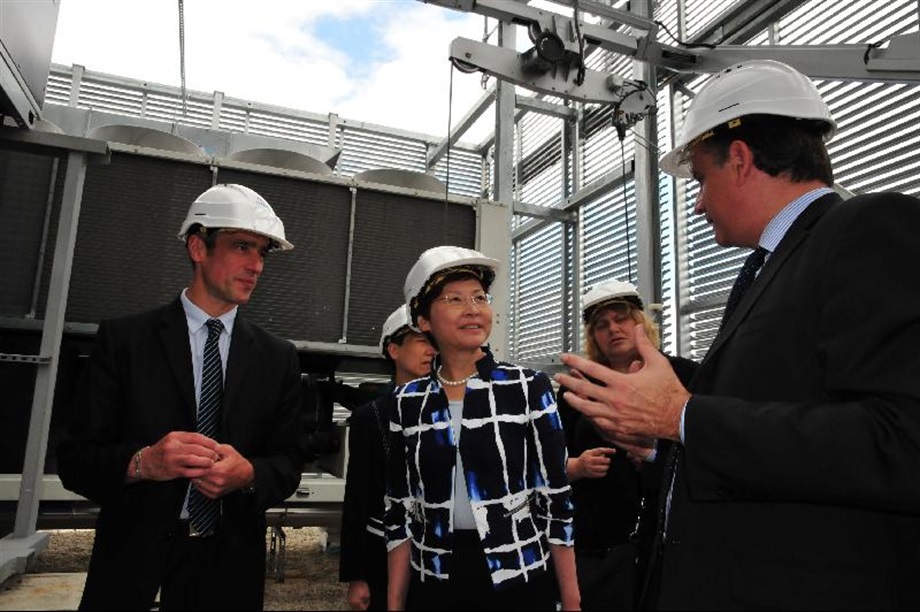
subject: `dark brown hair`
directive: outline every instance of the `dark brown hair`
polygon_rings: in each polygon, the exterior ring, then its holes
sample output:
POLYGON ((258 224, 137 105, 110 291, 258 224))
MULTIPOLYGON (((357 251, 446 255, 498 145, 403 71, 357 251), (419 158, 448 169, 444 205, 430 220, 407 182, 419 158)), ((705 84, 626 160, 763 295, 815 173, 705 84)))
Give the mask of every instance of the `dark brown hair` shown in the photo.
POLYGON ((783 175, 795 183, 819 180, 831 187, 834 181, 831 164, 823 138, 830 126, 824 121, 801 119, 775 115, 760 115, 746 115, 714 129, 711 135, 697 143, 689 145, 684 152, 682 161, 687 161, 692 150, 701 150, 712 155, 720 166, 726 161, 730 145, 734 141, 744 141, 752 151, 754 166, 773 177, 783 175))

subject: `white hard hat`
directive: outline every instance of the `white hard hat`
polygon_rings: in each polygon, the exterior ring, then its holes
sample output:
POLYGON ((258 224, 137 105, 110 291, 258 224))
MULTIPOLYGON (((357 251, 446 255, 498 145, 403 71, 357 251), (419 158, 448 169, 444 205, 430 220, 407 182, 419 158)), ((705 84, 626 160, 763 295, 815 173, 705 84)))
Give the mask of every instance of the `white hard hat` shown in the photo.
POLYGON ((686 146, 712 130, 742 116, 757 114, 775 115, 826 122, 829 128, 824 138, 829 141, 836 130, 836 124, 826 104, 812 81, 789 65, 773 60, 751 60, 724 69, 706 82, 694 99, 674 148, 660 159, 659 165, 662 171, 678 177, 691 178, 690 169, 687 164, 681 164, 681 157, 686 146))
POLYGON ((616 280, 607 280, 594 285, 585 292, 582 298, 582 317, 584 323, 588 323, 596 309, 608 303, 616 301, 622 302, 627 301, 637 305, 640 309, 644 308, 641 298, 635 285, 628 282, 616 280))
POLYGON ((386 347, 389 342, 398 335, 401 331, 411 329, 409 325, 409 316, 407 307, 404 303, 394 310, 385 321, 381 333, 379 345, 379 350, 386 357, 386 347))
POLYGON ((285 239, 284 225, 264 198, 250 188, 237 184, 218 184, 210 188, 200 195, 192 204, 178 234, 179 239, 184 241, 190 228, 197 224, 207 228, 221 228, 245 230, 267 237, 273 242, 272 248, 287 250, 294 249, 293 245, 285 239))
POLYGON ((417 300, 435 277, 436 273, 455 268, 468 268, 470 272, 479 275, 486 290, 491 285, 500 262, 477 251, 461 247, 451 246, 439 246, 427 250, 421 254, 409 272, 404 285, 404 294, 410 317, 410 323, 415 326, 417 314, 417 300))

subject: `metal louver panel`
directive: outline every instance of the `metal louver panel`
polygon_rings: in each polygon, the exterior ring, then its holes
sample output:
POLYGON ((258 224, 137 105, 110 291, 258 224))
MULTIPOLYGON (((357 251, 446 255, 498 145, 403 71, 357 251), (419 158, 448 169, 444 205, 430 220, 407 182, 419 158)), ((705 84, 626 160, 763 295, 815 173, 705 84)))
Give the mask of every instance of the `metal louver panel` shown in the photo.
POLYGON ((468 197, 482 197, 483 181, 483 157, 476 152, 453 148, 450 153, 450 177, 447 176, 447 156, 442 157, 434 169, 434 176, 446 184, 450 193, 468 197))
MULTIPOLYGON (((828 147, 837 183, 856 193, 889 190, 920 196, 920 158, 917 154, 920 137, 916 129, 920 115, 920 84, 837 81, 815 81, 838 124, 838 132, 828 147)), ((747 250, 722 248, 714 243, 711 228, 692 212, 697 190, 695 182, 679 180, 677 193, 681 194, 686 236, 680 257, 685 263, 686 275, 682 284, 681 321, 689 357, 703 357, 718 328, 724 302, 747 250)), ((869 43, 918 29, 918 6, 911 0, 888 2, 863 2, 831 0, 814 0, 803 4, 780 20, 774 30, 775 44, 793 45, 816 44, 869 43)), ((688 23, 704 14, 710 14, 724 3, 688 2, 688 23)), ((764 43, 770 38, 762 32, 752 39, 751 43, 764 43)), ((689 88, 696 90, 703 79, 697 79, 689 88)))
MULTIPOLYGON (((81 107, 116 114, 168 122, 189 126, 284 139, 325 147, 342 148, 337 170, 338 175, 347 176, 369 169, 393 168, 425 173, 428 150, 438 142, 437 138, 369 124, 355 123, 336 117, 226 97, 219 93, 187 92, 184 106, 179 88, 86 71, 79 67, 53 66, 49 76, 47 103, 81 107)), ((483 190, 483 161, 479 151, 467 144, 455 144, 451 151, 450 193, 480 198, 483 190)), ((446 166, 443 157, 434 174, 444 181, 446 166)))
POLYGON ((293 251, 270 254, 266 261, 265 271, 250 303, 241 310, 254 321, 281 337, 293 340, 333 343, 340 340, 344 314, 351 194, 346 186, 311 182, 290 178, 225 169, 221 169, 218 176, 219 182, 237 182, 251 187, 267 200, 284 223, 286 238, 296 246, 293 251))
POLYGON ((686 11, 686 27, 685 38, 691 38, 707 26, 716 20, 723 13, 734 5, 739 3, 734 0, 707 0, 703 1, 685 1, 686 11))
POLYGON ((51 256, 44 253, 49 235, 53 244, 53 236, 46 227, 46 222, 50 224, 52 209, 49 202, 49 193, 61 194, 52 181, 58 184, 62 182, 67 161, 58 162, 52 158, 29 153, 0 150, 0 226, 4 231, 4 237, 0 244, 0 259, 8 263, 4 268, 2 281, 3 289, 0 293, 0 316, 27 317, 43 318, 43 311, 37 312, 33 309, 36 287, 36 276, 42 265, 42 258, 51 256), (6 179, 15 176, 15 181, 6 179))
MULTIPOLYGON (((114 153, 110 164, 89 166, 86 174, 78 233, 75 248, 66 318, 68 322, 97 323, 103 319, 146 310, 176 297, 189 280, 190 266, 184 248, 176 235, 191 202, 212 183, 209 166, 114 153)), ((43 288, 43 301, 48 286, 45 281, 43 288)))
POLYGON ((635 201, 632 181, 628 181, 626 187, 626 207, 624 211, 624 196, 622 188, 615 189, 582 207, 582 284, 583 290, 600 281, 612 278, 637 283, 635 243, 636 236, 635 217, 635 201))
POLYGON ((552 225, 519 242, 515 247, 515 272, 518 282, 517 306, 512 331, 514 340, 513 353, 515 359, 523 361, 543 361, 558 354, 563 347, 562 329, 560 323, 563 310, 562 275, 558 273, 562 269, 563 233, 561 225, 552 225))
MULTIPOLYGON (((328 144, 328 135, 329 129, 328 122, 323 122, 295 117, 283 114, 245 109, 237 109, 246 115, 246 131, 251 134, 291 139, 321 146, 328 144)), ((225 103, 222 109, 222 117, 229 110, 237 110, 225 103)))
POLYGON ((354 128, 348 128, 342 130, 342 154, 339 160, 337 170, 339 174, 350 176, 366 170, 385 168, 390 168, 422 172, 426 170, 427 152, 425 143, 418 141, 409 141, 354 128))
POLYGON ((474 248, 476 235, 476 209, 470 206, 434 200, 427 201, 400 195, 359 189, 356 195, 356 212, 347 340, 350 344, 376 345, 379 340, 381 327, 386 318, 399 304, 404 302, 403 287, 407 273, 423 251, 432 247, 445 244, 474 248))

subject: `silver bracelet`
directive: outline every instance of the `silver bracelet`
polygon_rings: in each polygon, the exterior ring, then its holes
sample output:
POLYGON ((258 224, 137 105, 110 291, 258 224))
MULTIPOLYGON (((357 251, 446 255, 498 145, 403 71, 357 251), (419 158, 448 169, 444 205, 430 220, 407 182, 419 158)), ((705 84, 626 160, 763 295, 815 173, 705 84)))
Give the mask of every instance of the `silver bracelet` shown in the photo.
POLYGON ((133 475, 134 479, 139 480, 143 479, 143 476, 141 468, 141 462, 143 451, 150 447, 145 446, 138 450, 135 454, 133 459, 134 471, 133 475))

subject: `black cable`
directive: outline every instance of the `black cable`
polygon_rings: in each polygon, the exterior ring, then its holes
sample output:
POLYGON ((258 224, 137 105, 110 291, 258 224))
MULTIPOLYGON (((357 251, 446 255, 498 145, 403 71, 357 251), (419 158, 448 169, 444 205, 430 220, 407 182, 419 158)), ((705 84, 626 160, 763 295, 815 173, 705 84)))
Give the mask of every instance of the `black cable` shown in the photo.
POLYGON ((868 43, 863 59, 865 65, 867 65, 870 59, 870 55, 872 50, 880 47, 882 43, 868 43))
POLYGON ((586 72, 585 59, 585 49, 584 38, 581 34, 580 26, 578 16, 579 8, 579 4, 578 0, 574 0, 573 5, 573 18, 576 36, 579 44, 579 53, 577 74, 574 80, 575 86, 581 86, 584 82, 586 72))
POLYGON ((621 106, 626 99, 630 96, 648 90, 648 85, 642 81, 635 81, 631 90, 627 93, 614 105, 612 117, 612 123, 616 130, 619 139, 622 144, 629 126, 628 121, 620 119, 621 113, 621 106))
POLYGON ((451 57, 450 68, 449 83, 448 116, 447 122, 446 161, 445 194, 443 213, 443 223, 442 221, 443 234, 442 243, 447 244, 448 205, 450 174, 451 131, 452 114, 453 79, 454 71, 456 64, 451 57))
MULTIPOLYGON (((630 240, 630 233, 628 207, 628 193, 626 188, 625 139, 628 130, 635 137, 640 137, 633 130, 629 129, 626 120, 618 120, 620 114, 621 104, 631 95, 648 90, 648 84, 642 81, 635 81, 633 88, 620 99, 614 107, 613 112, 612 123, 616 131, 621 147, 621 157, 622 179, 624 206, 624 219, 626 235, 628 281, 632 283, 632 252, 630 240)), ((647 143, 647 139, 641 138, 647 143)))
MULTIPOLYGON (((622 179, 624 202, 624 217, 626 233, 627 263, 627 269, 628 273, 627 278, 628 282, 632 282, 632 253, 630 241, 629 222, 628 205, 626 183, 627 179, 625 161, 625 147, 624 143, 625 135, 625 128, 624 135, 619 138, 621 147, 621 157, 622 179)), ((619 128, 618 135, 619 136, 619 128)))
POLYGON ((181 90, 183 117, 187 115, 187 96, 186 85, 185 62, 185 43, 184 20, 184 4, 183 0, 178 0, 179 34, 180 58, 180 68, 181 90))

